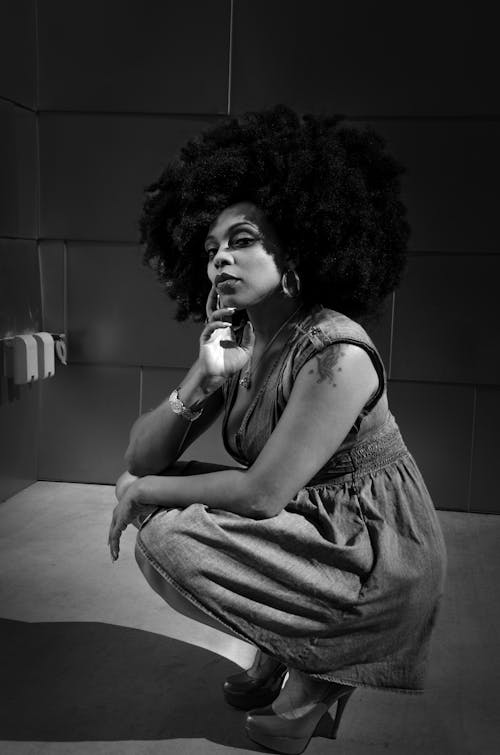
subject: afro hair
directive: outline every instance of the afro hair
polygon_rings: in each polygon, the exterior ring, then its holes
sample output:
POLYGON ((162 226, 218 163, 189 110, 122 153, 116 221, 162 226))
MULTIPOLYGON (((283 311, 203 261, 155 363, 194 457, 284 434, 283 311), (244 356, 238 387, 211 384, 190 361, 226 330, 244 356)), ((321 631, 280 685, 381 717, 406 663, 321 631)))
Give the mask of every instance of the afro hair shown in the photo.
POLYGON ((387 152, 384 140, 370 128, 356 129, 343 124, 343 116, 299 115, 284 104, 271 109, 225 118, 186 143, 175 158, 166 165, 157 181, 148 186, 139 224, 144 263, 156 270, 157 277, 170 297, 177 302, 176 320, 204 321, 206 301, 211 287, 203 244, 209 227, 223 209, 241 201, 251 202, 259 207, 274 227, 287 258, 292 261, 301 281, 301 296, 306 305, 320 304, 360 321, 377 316, 384 300, 398 285, 405 265, 409 228, 406 218, 406 209, 400 199, 402 166, 387 152))

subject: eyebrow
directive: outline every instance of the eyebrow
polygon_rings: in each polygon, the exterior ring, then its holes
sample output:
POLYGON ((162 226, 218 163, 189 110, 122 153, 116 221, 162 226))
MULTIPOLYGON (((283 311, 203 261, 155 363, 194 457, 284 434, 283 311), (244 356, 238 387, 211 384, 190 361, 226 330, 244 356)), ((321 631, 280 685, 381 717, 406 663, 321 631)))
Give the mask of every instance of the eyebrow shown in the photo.
MULTIPOLYGON (((228 228, 228 232, 229 232, 240 226, 245 226, 250 225, 253 229, 258 230, 257 226, 255 226, 252 222, 247 220, 248 221, 239 221, 235 223, 228 228)), ((205 241, 212 240, 216 240, 215 235, 214 237, 211 233, 206 237, 205 241)))

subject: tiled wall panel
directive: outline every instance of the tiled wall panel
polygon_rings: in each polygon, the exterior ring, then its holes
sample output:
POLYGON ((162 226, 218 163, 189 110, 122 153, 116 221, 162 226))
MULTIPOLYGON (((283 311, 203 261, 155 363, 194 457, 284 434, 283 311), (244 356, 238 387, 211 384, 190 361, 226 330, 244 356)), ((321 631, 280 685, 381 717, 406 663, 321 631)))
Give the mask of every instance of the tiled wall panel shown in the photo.
MULTIPOLYGON (((35 83, 35 0, 20 0, 0 4, 0 339, 39 330, 41 325, 41 311, 38 258, 35 240, 37 235, 38 177, 36 139, 36 115, 28 108, 34 108, 36 100, 35 83)), ((39 384, 15 385, 7 375, 11 354, 6 341, 0 340, 0 502, 37 480, 37 445, 39 402, 39 384)))
POLYGON ((133 241, 138 240, 138 221, 144 197, 143 189, 158 178, 163 167, 185 141, 210 124, 208 119, 171 118, 138 116, 101 116, 40 114, 41 237, 52 238, 133 241))
POLYGON ((0 98, 5 98, 34 109, 36 101, 36 61, 35 0, 11 0, 0 4, 0 98))
POLYGON ((40 278, 43 318, 43 330, 53 333, 63 333, 66 327, 65 282, 65 247, 64 242, 47 240, 39 242, 40 278))
MULTIPOLYGON (((37 450, 39 383, 15 386, 2 375, 0 369, 0 501, 4 500, 33 482, 37 479, 37 450)), ((0 360, 3 360, 3 349, 0 341, 0 360)))
POLYGON ((36 117, 34 113, 11 103, 0 101, 0 236, 18 236, 30 238, 37 238, 37 212, 38 194, 36 128, 36 117))
POLYGON ((467 511, 468 507, 471 445, 473 416, 474 389, 466 386, 436 385, 410 382, 390 381, 388 390, 389 406, 396 419, 406 444, 419 466, 436 508, 467 511))
MULTIPOLYGON (((223 412, 206 432, 195 441, 183 454, 179 459, 186 460, 195 459, 213 463, 226 464, 230 466, 240 466, 225 450, 222 439, 222 432, 223 412)), ((186 374, 186 370, 160 369, 144 369, 143 373, 142 414, 157 406, 168 397, 173 389, 178 386, 186 374)))
POLYGON ((175 0, 130 0, 125 4, 119 0, 88 0, 68 3, 63 0, 43 0, 39 5, 40 84, 40 105, 42 109, 59 109, 138 112, 225 113, 227 109, 229 54, 230 0, 206 3, 195 0, 184 0, 181 4, 175 0))
POLYGON ((392 377, 402 379, 495 384, 500 384, 500 353, 497 347, 499 322, 497 300, 500 271, 500 255, 453 256, 434 255, 430 256, 412 256, 404 281, 396 296, 392 369, 392 377))
POLYGON ((57 364, 55 376, 42 382, 38 477, 43 480, 86 482, 109 484, 114 484, 125 467, 123 456, 127 446, 130 427, 137 416, 140 372, 138 368, 129 368, 70 365, 66 367, 57 364))
POLYGON ((488 512, 500 514, 500 488, 498 475, 500 446, 499 439, 500 417, 500 387, 492 388, 480 387, 477 391, 472 471, 471 511, 482 512, 488 512))
POLYGON ((412 231, 409 248, 418 252, 500 252, 500 227, 496 219, 498 212, 498 175, 500 171, 500 123, 496 120, 396 120, 365 121, 386 138, 390 151, 408 170, 402 180, 404 200, 408 207, 408 216, 412 231))
POLYGON ((82 244, 71 242, 68 246, 68 346, 70 362, 101 362, 110 364, 167 365, 171 367, 190 367, 198 356, 200 335, 204 323, 178 322, 174 319, 176 305, 161 288, 153 270, 141 264, 140 248, 128 245, 82 244))
POLYGON ((365 328, 379 352, 385 367, 387 373, 389 375, 391 346, 391 330, 393 303, 393 295, 389 295, 384 303, 383 308, 379 316, 372 321, 365 324, 365 328))
POLYGON ((10 337, 17 334, 30 333, 40 330, 42 322, 39 277, 38 255, 35 241, 15 239, 0 239, 0 337, 10 337))
POLYGON ((495 4, 482 1, 471 10, 469 5, 447 1, 437 3, 427 0, 417 3, 402 3, 397 0, 387 0, 382 3, 314 0, 305 3, 300 0, 235 0, 233 47, 232 103, 235 112, 256 109, 279 102, 285 102, 302 110, 314 112, 325 110, 363 116, 372 115, 438 116, 442 115, 499 114, 496 73, 498 66, 497 21, 495 4))
MULTIPOLYGON (((390 151, 408 168, 402 184, 412 226, 410 262, 403 282, 378 323, 366 325, 390 373, 389 400, 407 442, 419 464, 438 508, 481 511, 499 509, 491 496, 500 363, 497 349, 496 284, 500 271, 500 233, 496 222, 500 152, 496 75, 498 56, 492 4, 480 3, 473 13, 450 2, 406 7, 393 0, 383 4, 326 3, 270 0, 221 0, 216 3, 152 1, 65 3, 61 0, 39 2, 41 229, 37 228, 35 115, 0 101, 6 169, 0 183, 5 200, 0 210, 0 234, 42 239, 39 248, 44 328, 60 332, 68 325, 70 365, 40 385, 43 397, 39 478, 114 483, 122 468, 129 430, 138 413, 157 405, 178 384, 197 355, 201 323, 174 321, 175 304, 161 290, 153 272, 141 265, 137 239, 143 192, 184 142, 226 113, 229 97, 232 114, 284 102, 304 112, 344 113, 355 126, 371 125, 387 138, 390 151), (472 489, 470 498, 474 397, 477 396, 472 489), (230 8, 234 9, 231 78, 229 89, 230 8)), ((182 457, 235 465, 222 446, 222 416, 182 457)), ((8 83, 17 96, 34 96, 34 80, 30 81, 30 24, 24 24, 26 53, 8 83)), ((40 323, 40 310, 7 294, 9 327, 16 311, 31 311, 27 326, 40 323)), ((15 14, 27 17, 35 0, 23 0, 15 14)), ((9 43, 1 54, 12 60, 9 43)), ((37 299, 31 288, 28 304, 37 299)))

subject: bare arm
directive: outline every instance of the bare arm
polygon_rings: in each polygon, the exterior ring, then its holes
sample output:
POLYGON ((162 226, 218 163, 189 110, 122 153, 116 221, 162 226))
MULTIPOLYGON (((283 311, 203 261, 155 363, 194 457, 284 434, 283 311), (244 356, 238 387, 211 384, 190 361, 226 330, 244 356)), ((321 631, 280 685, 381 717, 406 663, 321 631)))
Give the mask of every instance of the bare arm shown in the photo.
POLYGON ((243 469, 231 469, 186 476, 146 476, 140 479, 134 484, 136 500, 141 504, 169 507, 184 508, 198 502, 204 504, 209 508, 230 511, 239 515, 254 518, 262 518, 266 513, 261 510, 260 503, 249 485, 249 479, 248 470, 243 469))
POLYGON ((185 405, 195 411, 203 406, 204 410, 201 416, 192 422, 173 412, 168 404, 168 397, 155 409, 139 417, 131 428, 129 444, 124 457, 129 471, 133 475, 141 477, 148 474, 157 474, 174 463, 183 452, 188 434, 192 435, 192 441, 212 423, 223 407, 223 399, 219 389, 226 379, 207 377, 203 374, 197 359, 180 385, 179 396, 185 405))

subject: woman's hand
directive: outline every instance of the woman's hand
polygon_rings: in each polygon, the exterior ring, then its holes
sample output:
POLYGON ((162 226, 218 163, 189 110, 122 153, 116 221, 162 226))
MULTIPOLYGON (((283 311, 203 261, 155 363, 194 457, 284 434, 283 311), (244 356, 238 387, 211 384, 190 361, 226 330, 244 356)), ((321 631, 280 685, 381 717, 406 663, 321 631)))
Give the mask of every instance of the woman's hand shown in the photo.
POLYGON ((218 295, 215 286, 213 286, 208 297, 206 309, 208 321, 200 337, 199 363, 202 370, 208 378, 221 377, 225 379, 242 368, 248 361, 251 355, 255 341, 255 335, 250 322, 246 323, 242 337, 241 345, 236 344, 230 323, 224 317, 230 317, 234 314, 235 308, 216 308, 218 295))
MULTIPOLYGON (((140 482, 141 478, 137 478, 133 481, 129 480, 123 481, 124 474, 117 483, 117 497, 119 497, 119 503, 114 507, 108 538, 108 545, 110 549, 111 557, 112 561, 117 561, 119 554, 119 545, 122 532, 126 529, 129 524, 135 523, 138 517, 145 514, 147 515, 155 507, 141 502, 140 482), (118 495, 118 487, 122 479, 121 496, 118 495)), ((130 478, 135 477, 130 474, 130 478)))

